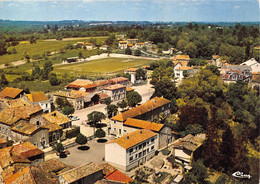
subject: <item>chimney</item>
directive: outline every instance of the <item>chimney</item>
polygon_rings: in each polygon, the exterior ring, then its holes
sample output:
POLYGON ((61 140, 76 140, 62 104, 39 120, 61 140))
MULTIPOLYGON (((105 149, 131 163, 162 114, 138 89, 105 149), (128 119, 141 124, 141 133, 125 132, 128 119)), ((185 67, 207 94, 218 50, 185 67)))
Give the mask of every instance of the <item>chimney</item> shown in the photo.
POLYGON ((129 139, 129 136, 126 136, 126 139, 129 139))

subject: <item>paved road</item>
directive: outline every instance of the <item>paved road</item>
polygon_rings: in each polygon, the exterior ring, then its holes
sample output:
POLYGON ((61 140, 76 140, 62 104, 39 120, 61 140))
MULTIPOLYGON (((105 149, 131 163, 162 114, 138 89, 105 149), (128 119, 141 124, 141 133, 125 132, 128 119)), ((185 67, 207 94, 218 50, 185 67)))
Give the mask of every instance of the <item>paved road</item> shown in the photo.
MULTIPOLYGON (((87 119, 87 115, 94 111, 98 111, 102 112, 106 114, 106 105, 104 104, 98 104, 81 110, 76 111, 73 116, 77 116, 81 119, 80 120, 71 122, 74 125, 76 125, 81 127, 81 133, 88 137, 88 136, 92 136, 94 131, 93 128, 86 125, 87 119)), ((150 98, 153 93, 154 89, 153 90, 151 83, 150 85, 149 82, 147 84, 140 86, 133 86, 132 88, 136 90, 142 97, 142 101, 141 103, 147 102, 150 98)), ((109 120, 104 120, 103 123, 107 123, 108 121, 109 120)), ((115 104, 119 101, 114 101, 116 102, 112 102, 112 104, 115 104)), ((106 131, 107 131, 107 128, 106 127, 102 128, 106 131)))
MULTIPOLYGON (((90 146, 88 150, 80 150, 78 149, 79 145, 77 145, 68 149, 70 151, 70 155, 67 156, 69 157, 63 158, 59 158, 60 160, 66 164, 71 165, 76 167, 87 163, 92 162, 96 164, 100 164, 105 162, 104 161, 103 159, 105 155, 105 143, 98 143, 96 139, 93 139, 86 144, 86 146, 90 146)), ((108 136, 105 138, 109 141, 114 139, 114 136, 108 136)))

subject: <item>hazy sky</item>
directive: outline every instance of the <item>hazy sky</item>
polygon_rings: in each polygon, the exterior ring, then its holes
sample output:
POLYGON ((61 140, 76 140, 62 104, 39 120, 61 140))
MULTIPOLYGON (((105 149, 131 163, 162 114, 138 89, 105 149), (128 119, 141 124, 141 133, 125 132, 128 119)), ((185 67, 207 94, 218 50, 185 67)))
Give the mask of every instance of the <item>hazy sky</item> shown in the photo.
POLYGON ((74 0, 13 0, 0 0, 0 19, 19 20, 38 20, 42 21, 51 20, 97 20, 102 21, 106 20, 117 21, 125 20, 130 21, 192 21, 227 21, 225 22, 234 21, 259 21, 259 0, 74 0))

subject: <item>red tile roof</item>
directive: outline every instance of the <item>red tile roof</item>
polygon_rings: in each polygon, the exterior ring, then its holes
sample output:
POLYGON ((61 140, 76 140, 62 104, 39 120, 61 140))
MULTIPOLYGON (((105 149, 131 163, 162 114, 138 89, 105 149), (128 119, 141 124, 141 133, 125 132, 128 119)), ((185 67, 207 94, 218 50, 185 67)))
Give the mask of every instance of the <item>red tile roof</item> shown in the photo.
POLYGON ((129 126, 138 128, 143 129, 143 128, 148 129, 153 131, 158 132, 163 128, 164 124, 156 123, 152 123, 148 121, 141 120, 132 118, 128 118, 123 124, 125 126, 129 126))
POLYGON ((116 181, 123 182, 127 184, 130 184, 128 183, 133 182, 133 179, 119 171, 119 170, 116 169, 116 170, 112 172, 106 176, 104 177, 107 179, 112 181, 116 181))
POLYGON ((23 89, 14 88, 8 87, 5 88, 5 89, 0 92, 0 97, 5 98, 16 98, 19 94, 23 92, 23 89))
POLYGON ((41 109, 40 105, 36 104, 36 105, 23 106, 19 107, 4 109, 4 110, 0 112, 0 122, 1 122, 8 125, 12 125, 18 121, 18 120, 23 119, 29 119, 31 115, 36 114, 34 113, 42 112, 42 107, 41 109))
POLYGON ((96 94, 99 96, 101 100, 103 99, 110 98, 110 96, 105 93, 101 93, 101 92, 96 94))
POLYGON ((171 101, 166 99, 162 97, 154 97, 154 98, 137 107, 134 108, 119 114, 111 118, 112 120, 121 121, 126 121, 128 117, 129 118, 133 118, 137 116, 141 115, 150 111, 152 111, 152 110, 167 104, 171 103, 171 101))
POLYGON ((114 84, 116 85, 112 85, 105 88, 105 90, 115 90, 123 88, 126 88, 126 86, 119 84, 114 84))
POLYGON ((136 145, 144 141, 157 135, 157 134, 151 131, 152 130, 144 129, 140 129, 142 130, 137 130, 133 132, 127 134, 121 137, 111 141, 105 144, 116 143, 126 149, 127 149, 136 145))
POLYGON ((110 79, 110 82, 111 80, 113 84, 115 84, 123 82, 127 82, 130 80, 128 78, 122 77, 118 77, 116 78, 110 79))
POLYGON ((28 158, 38 155, 43 154, 43 151, 42 151, 37 147, 31 143, 30 142, 27 142, 1 149, 0 150, 0 164, 3 169, 12 164, 17 163, 31 163, 31 162, 28 158))

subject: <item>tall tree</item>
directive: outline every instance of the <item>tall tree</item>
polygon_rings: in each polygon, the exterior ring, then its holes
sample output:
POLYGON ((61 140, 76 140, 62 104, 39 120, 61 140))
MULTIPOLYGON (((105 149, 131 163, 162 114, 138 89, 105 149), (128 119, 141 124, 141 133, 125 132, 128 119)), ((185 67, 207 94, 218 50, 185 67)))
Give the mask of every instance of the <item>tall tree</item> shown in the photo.
POLYGON ((221 160, 221 165, 225 170, 227 172, 231 171, 234 165, 234 158, 236 154, 235 151, 235 141, 234 136, 228 124, 222 136, 222 142, 220 146, 220 151, 221 157, 220 162, 221 160))
POLYGON ((130 92, 126 95, 127 102, 130 107, 134 107, 139 103, 142 101, 142 97, 141 96, 138 92, 134 91, 130 92))

